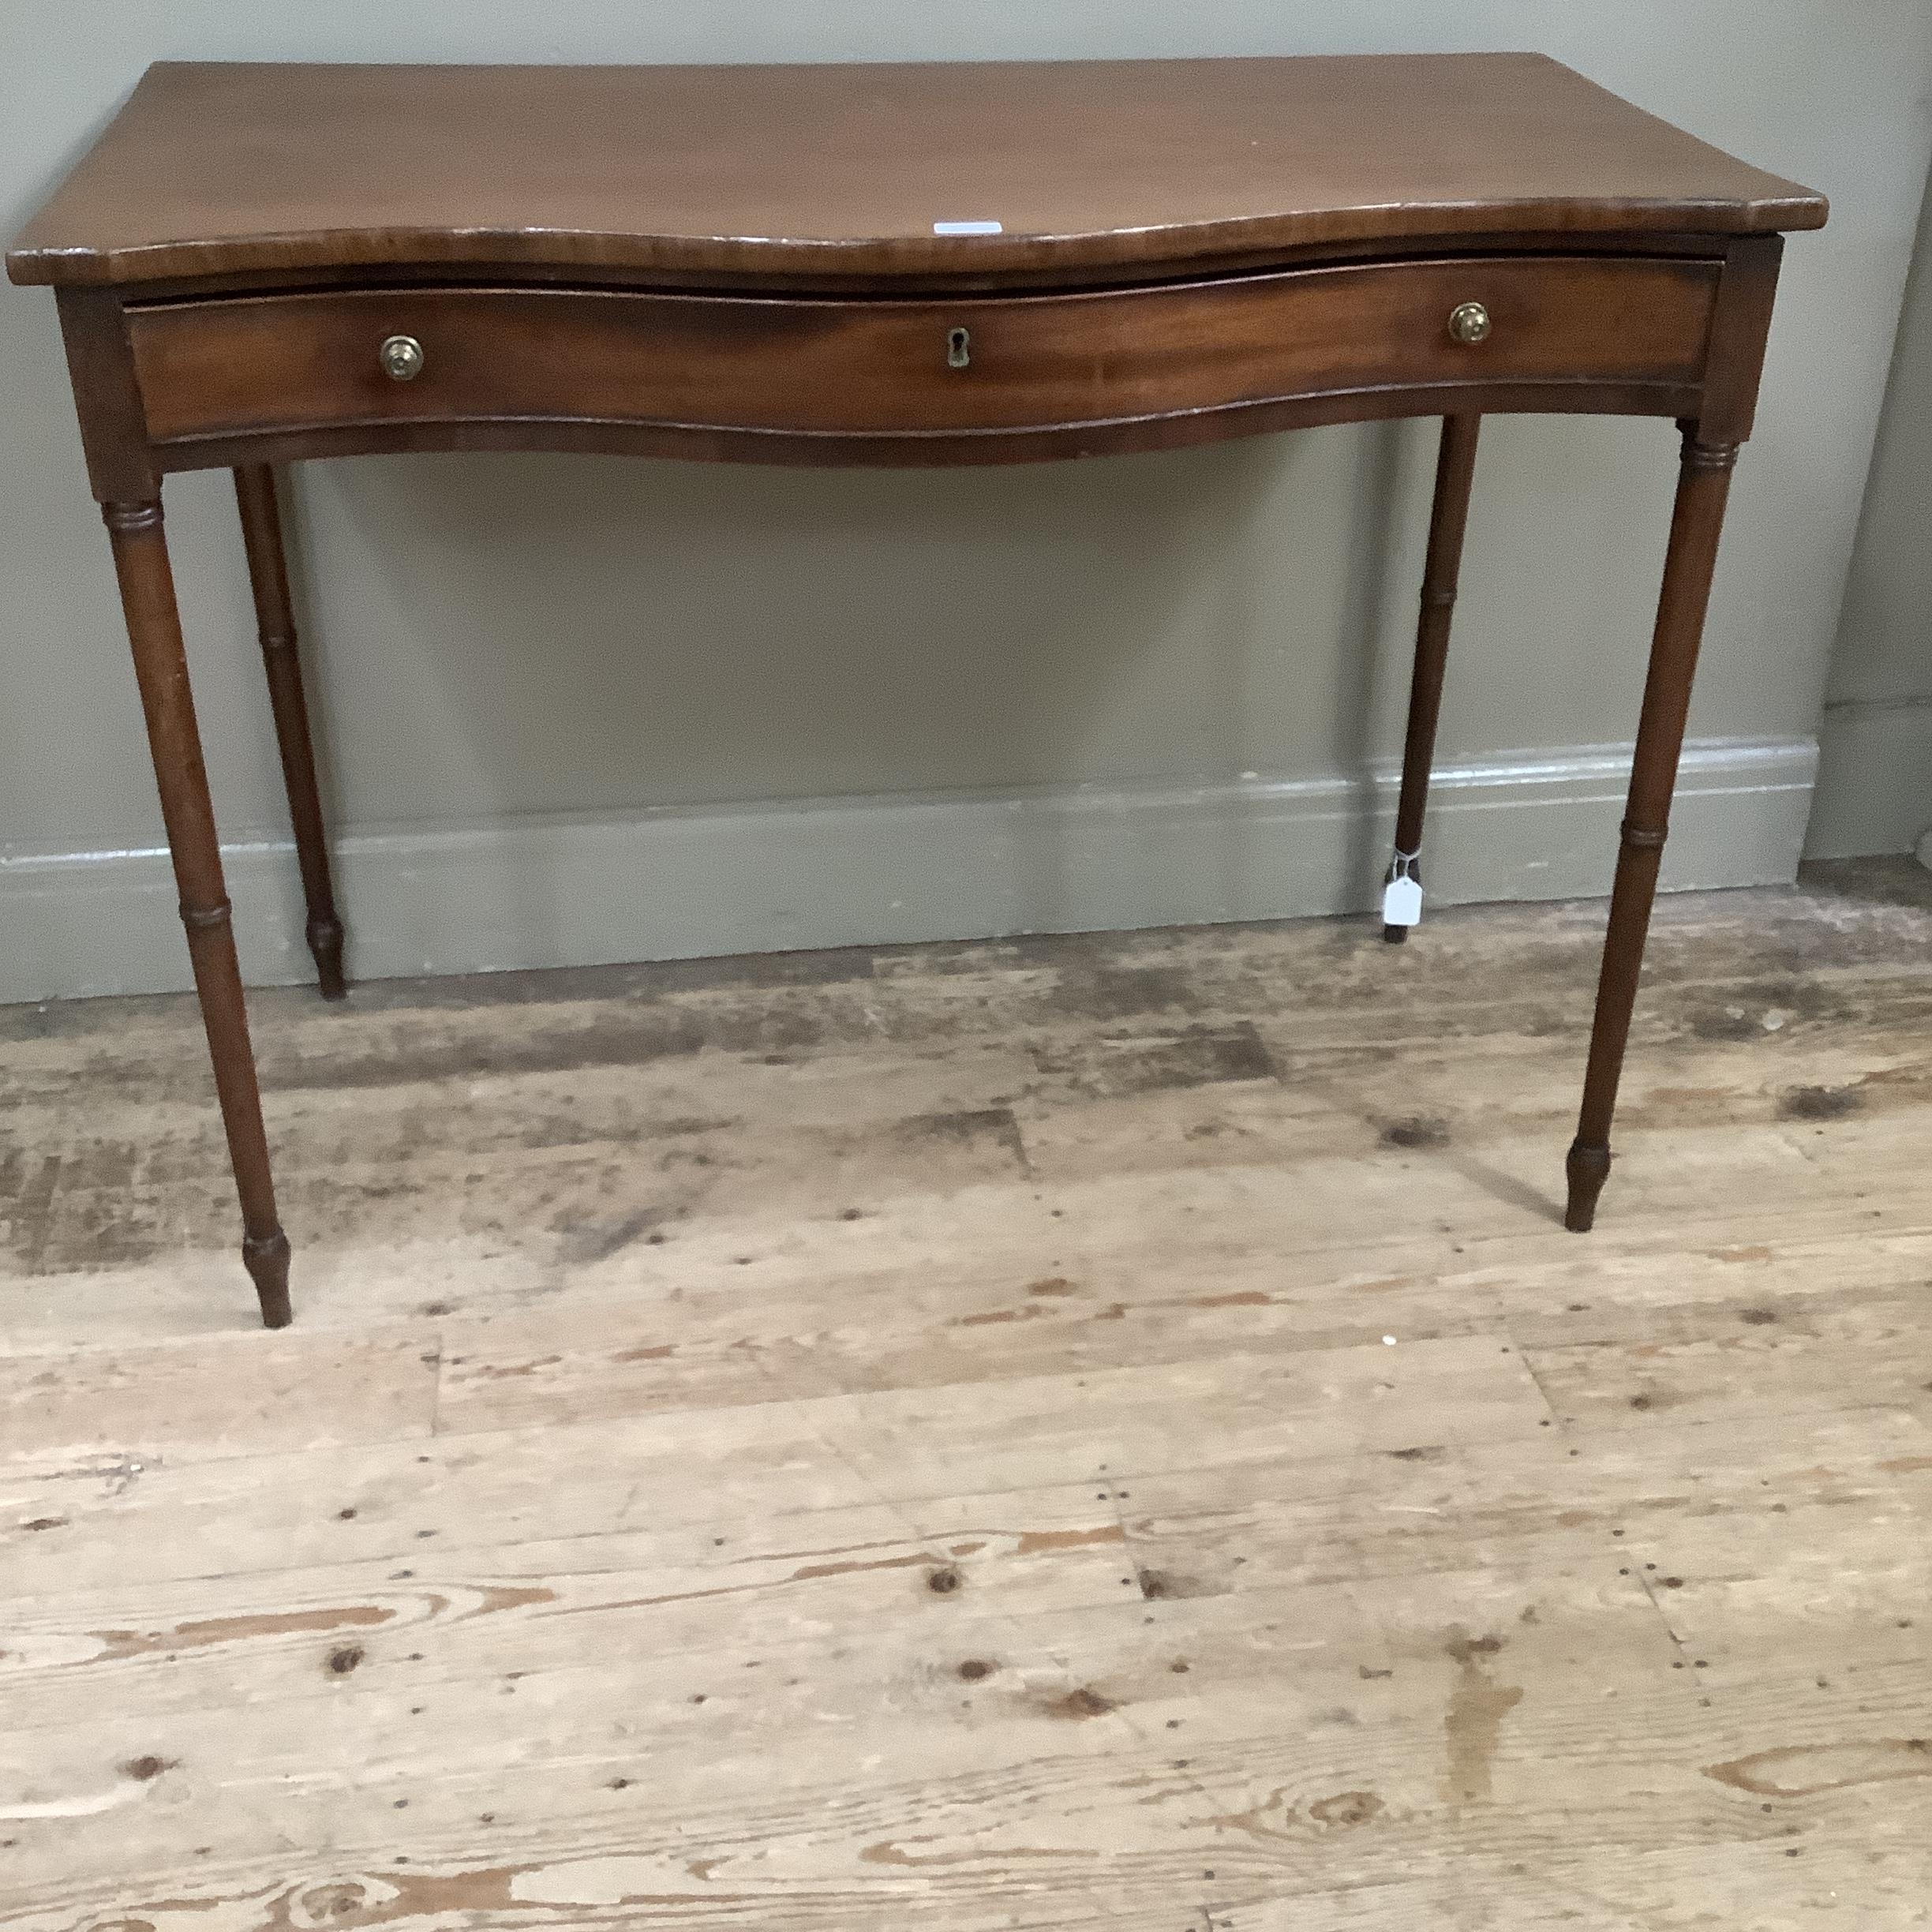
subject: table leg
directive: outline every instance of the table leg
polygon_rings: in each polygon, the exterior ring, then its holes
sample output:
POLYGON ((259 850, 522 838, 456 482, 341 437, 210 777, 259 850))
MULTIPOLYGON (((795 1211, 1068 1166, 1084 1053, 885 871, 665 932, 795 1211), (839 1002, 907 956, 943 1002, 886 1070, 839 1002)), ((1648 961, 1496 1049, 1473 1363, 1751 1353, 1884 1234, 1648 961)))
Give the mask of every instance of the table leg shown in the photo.
POLYGON ((1668 822, 1690 693, 1737 444, 1700 443, 1694 425, 1687 423, 1669 543, 1643 700, 1604 947, 1578 1133, 1567 1157, 1567 1228, 1588 1232, 1612 1163, 1609 1134, 1668 822))
MULTIPOLYGON (((1443 422, 1406 737, 1393 859, 1387 878, 1421 877, 1417 868, 1436 729, 1481 417, 1470 414, 1446 415, 1443 422)), ((1407 926, 1384 923, 1383 940, 1398 944, 1406 938, 1407 926)))
POLYGON ((264 1325, 279 1328, 291 1319, 287 1283, 290 1248, 279 1220, 230 914, 187 668, 159 500, 103 504, 145 717, 186 934, 244 1222, 243 1260, 257 1289, 264 1325))
POLYGON ((326 999, 341 999, 346 994, 343 962, 343 934, 335 904, 329 856, 320 801, 273 470, 265 465, 249 465, 234 470, 243 535, 306 908, 306 938, 317 967, 320 993, 326 999))

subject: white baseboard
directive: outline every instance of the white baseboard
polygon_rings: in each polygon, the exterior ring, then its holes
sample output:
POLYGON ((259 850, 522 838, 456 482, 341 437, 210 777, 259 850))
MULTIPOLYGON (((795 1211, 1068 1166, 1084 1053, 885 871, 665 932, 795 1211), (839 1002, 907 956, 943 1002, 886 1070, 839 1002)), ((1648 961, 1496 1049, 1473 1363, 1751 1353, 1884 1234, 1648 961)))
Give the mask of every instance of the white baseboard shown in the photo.
POLYGON ((1932 698, 1908 698, 1896 700, 1839 703, 1826 706, 1821 735, 1817 801, 1806 848, 1807 857, 1836 858, 1911 852, 1932 829, 1932 698))
MULTIPOLYGON (((379 977, 1334 913, 1369 906, 1386 864, 1397 773, 1213 784, 839 799, 350 832, 334 848, 351 977, 379 977)), ((1631 748, 1625 745, 1515 752, 1435 773, 1423 869, 1432 903, 1588 896, 1608 890, 1631 748)), ((0 1001, 178 989, 190 983, 165 851, 0 852, 0 1001)), ((1803 839, 1818 751, 1811 739, 1695 741, 1686 747, 1664 874, 1672 888, 1780 882, 1793 877, 1803 839)), ((298 983, 311 975, 291 844, 272 837, 227 848, 227 873, 245 975, 253 983, 298 983)))

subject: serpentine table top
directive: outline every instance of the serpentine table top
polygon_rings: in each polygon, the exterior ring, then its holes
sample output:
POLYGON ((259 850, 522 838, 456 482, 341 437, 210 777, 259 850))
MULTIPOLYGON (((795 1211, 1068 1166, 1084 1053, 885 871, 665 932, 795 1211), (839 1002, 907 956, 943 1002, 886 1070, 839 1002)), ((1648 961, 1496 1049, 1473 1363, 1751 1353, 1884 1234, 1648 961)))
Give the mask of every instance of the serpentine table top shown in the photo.
POLYGON ((1510 234, 1751 234, 1819 225, 1825 204, 1809 192, 1731 158, 1541 55, 1515 53, 1034 63, 648 67, 159 64, 12 249, 7 264, 16 282, 118 283, 390 264, 497 269, 510 264, 732 283, 885 278, 953 286, 1187 272, 1342 247, 1510 234), (935 224, 990 223, 998 235, 935 234, 935 224))

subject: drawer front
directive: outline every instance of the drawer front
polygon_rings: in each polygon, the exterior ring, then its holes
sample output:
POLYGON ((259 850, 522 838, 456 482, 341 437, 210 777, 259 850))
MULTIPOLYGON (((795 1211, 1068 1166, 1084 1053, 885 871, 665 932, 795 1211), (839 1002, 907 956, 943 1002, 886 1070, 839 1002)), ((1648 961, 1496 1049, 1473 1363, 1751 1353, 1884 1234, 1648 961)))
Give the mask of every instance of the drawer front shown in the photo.
POLYGON ((1009 431, 1208 411, 1281 399, 1444 384, 1692 385, 1701 380, 1718 268, 1696 260, 1500 257, 1306 270, 1213 283, 1096 292, 938 300, 766 298, 544 288, 390 288, 156 304, 129 311, 130 335, 151 436, 158 443, 333 425, 516 420, 592 421, 778 432, 884 436, 1009 431))

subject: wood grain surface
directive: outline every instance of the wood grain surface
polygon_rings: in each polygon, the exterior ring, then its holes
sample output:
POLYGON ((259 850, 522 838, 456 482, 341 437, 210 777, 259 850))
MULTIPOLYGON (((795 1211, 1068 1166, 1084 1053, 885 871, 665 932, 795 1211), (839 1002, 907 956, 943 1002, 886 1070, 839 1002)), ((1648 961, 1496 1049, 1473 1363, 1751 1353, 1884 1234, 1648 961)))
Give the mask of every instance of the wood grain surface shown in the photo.
POLYGON ((163 62, 151 68, 116 119, 13 245, 7 268, 20 282, 103 283, 387 264, 529 264, 769 279, 839 274, 972 279, 1094 266, 1196 266, 1307 247, 1463 234, 1751 234, 1820 226, 1823 198, 1730 158, 1537 54, 1471 54, 1188 61, 683 67, 504 67, 163 62), (997 235, 934 232, 956 222, 999 224, 997 235))
POLYGON ((526 289, 381 290, 155 305, 129 312, 129 335, 150 436, 158 443, 359 423, 559 418, 849 436, 1038 429, 1249 408, 1282 400, 1425 385, 1547 384, 1547 407, 1593 384, 1654 388, 1658 414, 1692 397, 1701 381, 1720 269, 1711 261, 1530 257, 1320 268, 1220 283, 1079 294, 883 303, 526 289), (422 373, 401 384, 384 374, 378 345, 399 332, 421 343, 422 373), (1482 301, 1494 325, 1481 343, 1457 343, 1445 325, 1463 301, 1482 301), (960 330, 965 362, 955 364, 949 345, 960 330))
POLYGON ((1932 879, 1903 863, 1821 869, 1799 889, 1665 900, 1627 1071, 1621 1207, 1587 1242, 1562 1231, 1548 1148, 1564 1115, 1601 908, 1554 906, 1437 914, 1399 953, 1351 921, 358 986, 341 1008, 270 992, 261 1071, 291 1226, 310 1261, 300 1327, 272 1335, 233 1327, 224 1146, 190 1001, 0 1009, 0 1925, 27 1932, 671 1927, 881 1932, 926 1914, 957 1926, 1177 1932, 1922 1926, 1932 1773, 1932 1342, 1930 1339, 1932 879))

